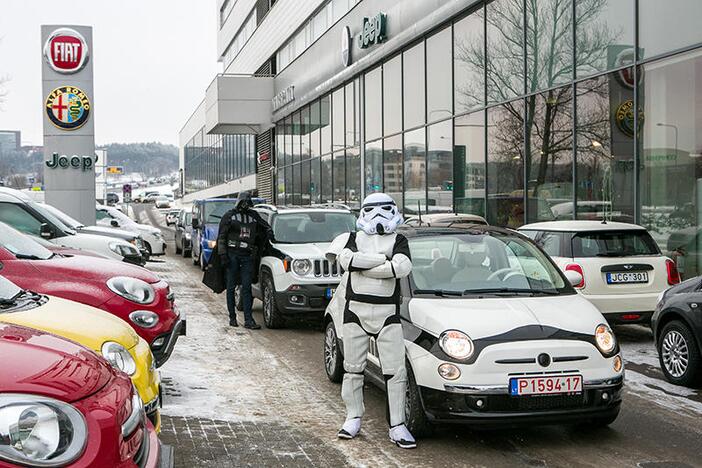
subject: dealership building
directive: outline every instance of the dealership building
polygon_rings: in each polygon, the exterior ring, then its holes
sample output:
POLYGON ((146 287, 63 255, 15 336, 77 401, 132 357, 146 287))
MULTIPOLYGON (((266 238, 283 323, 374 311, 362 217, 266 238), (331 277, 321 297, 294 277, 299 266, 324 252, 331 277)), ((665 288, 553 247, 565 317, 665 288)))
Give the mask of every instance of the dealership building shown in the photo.
POLYGON ((391 194, 407 214, 447 211, 480 214, 493 224, 514 227, 530 222, 557 219, 602 219, 635 222, 647 226, 663 252, 676 258, 685 278, 697 274, 702 265, 699 227, 702 222, 702 55, 701 2, 697 0, 359 0, 218 0, 218 51, 225 73, 215 76, 202 101, 180 132, 183 201, 232 195, 250 189, 274 203, 300 205, 341 202, 357 208, 365 195, 379 190, 391 194))

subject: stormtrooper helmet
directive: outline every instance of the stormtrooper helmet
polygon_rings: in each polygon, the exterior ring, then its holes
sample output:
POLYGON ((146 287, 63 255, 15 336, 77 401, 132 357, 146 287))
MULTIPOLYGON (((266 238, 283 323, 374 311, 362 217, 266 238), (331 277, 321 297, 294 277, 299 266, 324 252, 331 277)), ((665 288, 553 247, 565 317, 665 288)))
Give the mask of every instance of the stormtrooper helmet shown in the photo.
POLYGON ((361 230, 370 235, 378 234, 382 235, 394 232, 403 221, 402 215, 399 211, 395 202, 391 197, 383 193, 375 193, 366 197, 363 202, 357 222, 357 227, 361 230))

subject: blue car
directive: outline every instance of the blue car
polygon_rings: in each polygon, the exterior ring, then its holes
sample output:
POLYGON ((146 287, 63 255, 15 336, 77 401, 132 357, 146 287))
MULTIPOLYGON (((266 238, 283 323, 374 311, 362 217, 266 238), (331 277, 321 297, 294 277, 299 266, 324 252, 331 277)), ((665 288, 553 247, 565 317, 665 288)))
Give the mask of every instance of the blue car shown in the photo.
MULTIPOLYGON (((210 199, 198 200, 194 202, 192 210, 192 254, 193 264, 200 266, 203 271, 206 268, 216 244, 220 222, 225 213, 234 207, 238 200, 235 198, 212 198, 210 199)), ((257 198, 252 198, 253 204, 265 203, 265 199, 257 198)))

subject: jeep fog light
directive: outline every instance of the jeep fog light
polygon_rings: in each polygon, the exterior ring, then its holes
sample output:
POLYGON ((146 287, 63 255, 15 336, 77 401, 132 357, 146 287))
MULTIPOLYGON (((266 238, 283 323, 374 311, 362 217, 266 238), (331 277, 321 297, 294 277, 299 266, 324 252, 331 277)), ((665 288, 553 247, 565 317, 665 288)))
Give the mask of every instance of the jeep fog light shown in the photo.
POLYGON ((438 368, 438 372, 441 376, 443 378, 447 380, 455 380, 460 377, 461 373, 459 368, 453 364, 447 363, 442 363, 438 368))

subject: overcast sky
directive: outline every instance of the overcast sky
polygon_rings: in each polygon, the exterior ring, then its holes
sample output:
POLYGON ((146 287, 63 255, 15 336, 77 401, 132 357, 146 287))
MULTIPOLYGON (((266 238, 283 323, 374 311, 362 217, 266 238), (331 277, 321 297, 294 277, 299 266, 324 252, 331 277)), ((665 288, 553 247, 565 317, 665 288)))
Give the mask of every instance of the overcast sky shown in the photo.
POLYGON ((220 68, 216 52, 216 0, 0 0, 0 76, 11 78, 4 86, 8 94, 0 108, 0 130, 21 130, 23 144, 41 145, 43 136, 42 122, 41 63, 40 25, 45 24, 68 24, 93 26, 93 49, 90 54, 94 69, 94 110, 96 143, 160 141, 177 145, 178 132, 204 95, 206 88, 220 68))

